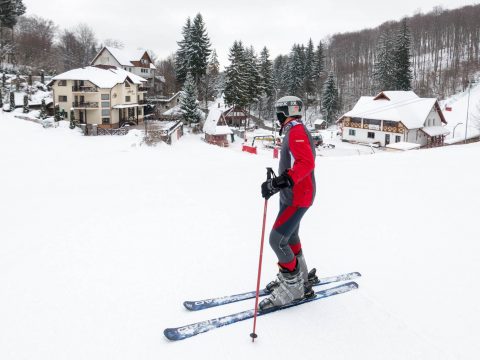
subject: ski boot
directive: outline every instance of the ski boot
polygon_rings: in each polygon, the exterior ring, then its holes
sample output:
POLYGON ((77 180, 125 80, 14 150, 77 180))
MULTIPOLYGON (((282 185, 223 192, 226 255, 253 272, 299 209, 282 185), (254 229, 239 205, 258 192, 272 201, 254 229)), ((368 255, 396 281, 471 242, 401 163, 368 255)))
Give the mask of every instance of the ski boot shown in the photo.
MULTIPOLYGON (((314 267, 309 273, 306 263, 305 258, 302 251, 301 251, 296 255, 297 259, 297 263, 299 264, 300 270, 303 274, 304 283, 305 289, 304 293, 306 298, 314 296, 313 285, 318 282, 318 278, 316 275, 316 270, 314 267)), ((274 288, 278 286, 278 280, 274 280, 267 284, 266 288, 269 293, 273 292, 274 288)))
POLYGON ((303 299, 305 294, 304 289, 304 283, 303 274, 300 269, 298 261, 296 268, 291 272, 286 269, 281 268, 277 275, 278 279, 277 281, 278 285, 273 289, 269 297, 261 301, 259 305, 260 310, 264 311, 272 308, 279 307, 295 302, 295 301, 303 299))

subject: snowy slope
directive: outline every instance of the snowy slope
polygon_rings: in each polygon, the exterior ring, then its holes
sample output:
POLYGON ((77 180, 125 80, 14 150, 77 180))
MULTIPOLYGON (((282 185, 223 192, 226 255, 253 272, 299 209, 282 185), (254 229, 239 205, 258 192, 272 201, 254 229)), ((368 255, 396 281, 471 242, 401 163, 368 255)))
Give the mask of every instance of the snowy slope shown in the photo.
MULTIPOLYGON (((477 144, 405 153, 386 153, 369 156, 317 157, 318 200, 305 216, 301 232, 308 264, 316 265, 322 275, 359 270, 363 275, 355 292, 259 318, 257 328, 260 337, 254 345, 250 341, 251 321, 209 332, 175 344, 163 338, 162 329, 226 314, 253 306, 251 301, 191 314, 182 308, 182 301, 253 289, 255 285, 263 202, 258 193, 267 166, 276 166, 276 160, 209 145, 189 134, 174 146, 141 147, 136 132, 124 137, 85 137, 64 127, 45 129, 38 125, 13 118, 11 114, 0 114, 0 290, 0 359, 186 359, 190 358, 247 359, 265 358, 342 359, 478 359, 480 322, 478 279, 480 255, 478 220, 478 168, 467 165, 478 162, 480 148, 477 144)), ((272 279, 276 271, 273 253, 267 248, 264 255, 263 284, 272 279)), ((269 203, 268 223, 271 227, 278 206, 276 198, 269 203)))
POLYGON ((480 83, 471 86, 470 95, 468 90, 457 94, 441 102, 443 107, 441 108, 450 107, 452 111, 445 111, 443 112, 447 121, 447 127, 450 131, 450 134, 447 138, 447 142, 457 142, 465 139, 465 135, 469 138, 477 136, 480 134, 480 83), (467 112, 468 108, 468 129, 466 134, 467 112))

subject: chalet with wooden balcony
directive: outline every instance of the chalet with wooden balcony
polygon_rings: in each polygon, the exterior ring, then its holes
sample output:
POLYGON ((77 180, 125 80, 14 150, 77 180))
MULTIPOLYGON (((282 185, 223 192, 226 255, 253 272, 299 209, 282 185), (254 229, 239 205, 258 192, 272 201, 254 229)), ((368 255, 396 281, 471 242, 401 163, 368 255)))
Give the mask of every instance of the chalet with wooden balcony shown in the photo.
POLYGON ((70 70, 54 77, 49 84, 53 90, 54 104, 59 106, 60 110, 64 110, 69 118, 74 115, 76 121, 82 124, 94 124, 104 128, 117 128, 126 123, 138 124, 144 121, 144 107, 146 106, 144 85, 147 80, 143 78, 117 67, 100 65, 70 70))
POLYGON ((445 137, 449 132, 444 126, 446 121, 436 98, 421 98, 411 91, 384 91, 373 97, 361 97, 352 110, 343 115, 337 122, 341 126, 342 140, 359 143, 375 143, 381 146, 386 146, 392 143, 402 142, 418 144, 424 147, 443 146, 445 137))
POLYGON ((155 90, 155 93, 160 93, 164 84, 155 77, 156 68, 152 60, 147 51, 143 50, 127 51, 129 50, 122 50, 111 47, 103 47, 91 62, 91 66, 102 65, 114 66, 129 72, 148 80, 143 86, 148 90, 155 90))

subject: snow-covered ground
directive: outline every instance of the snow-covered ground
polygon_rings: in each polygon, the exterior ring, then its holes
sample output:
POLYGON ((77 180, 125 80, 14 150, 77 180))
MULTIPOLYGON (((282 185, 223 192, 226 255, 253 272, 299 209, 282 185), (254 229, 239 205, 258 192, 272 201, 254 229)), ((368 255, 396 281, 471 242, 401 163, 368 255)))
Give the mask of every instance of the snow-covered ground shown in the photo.
MULTIPOLYGON (((258 340, 252 345, 249 335, 253 323, 249 321, 218 329, 178 343, 169 343, 163 336, 163 329, 207 319, 252 307, 253 300, 191 314, 182 307, 182 301, 251 290, 255 287, 263 203, 259 187, 265 176, 265 167, 278 165, 269 152, 253 155, 209 145, 189 134, 174 146, 143 147, 137 130, 124 137, 85 137, 65 126, 48 129, 3 113, 0 120, 0 359, 191 359, 255 359, 259 358, 404 360, 433 359, 478 359, 480 326, 478 275, 480 271, 478 164, 480 146, 476 144, 402 153, 382 153, 370 156, 317 157, 317 200, 304 219, 300 233, 308 263, 317 267, 322 276, 351 271, 362 271, 359 290, 257 319, 258 340)), ((275 257, 266 244, 262 284, 272 279, 276 271, 275 257)), ((268 226, 272 225, 278 206, 276 197, 269 202, 268 226)))

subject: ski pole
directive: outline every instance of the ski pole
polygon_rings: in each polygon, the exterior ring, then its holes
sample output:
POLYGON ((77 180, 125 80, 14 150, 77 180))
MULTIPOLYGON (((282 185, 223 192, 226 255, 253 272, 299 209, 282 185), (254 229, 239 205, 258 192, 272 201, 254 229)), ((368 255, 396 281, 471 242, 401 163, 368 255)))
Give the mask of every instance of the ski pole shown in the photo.
MULTIPOLYGON (((263 256, 264 238, 266 221, 267 207, 268 203, 268 199, 265 199, 264 206, 263 221, 261 237, 260 251, 259 260, 258 272, 256 290, 256 295, 255 306, 253 326, 253 331, 250 335, 253 343, 258 336, 256 333, 256 324, 258 308, 259 296, 259 292, 261 276, 262 262, 263 256)), ((272 168, 267 168, 267 180, 271 179, 273 172, 272 168)))

